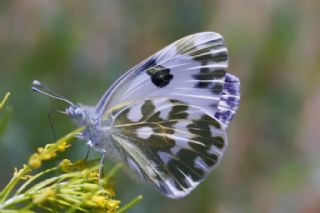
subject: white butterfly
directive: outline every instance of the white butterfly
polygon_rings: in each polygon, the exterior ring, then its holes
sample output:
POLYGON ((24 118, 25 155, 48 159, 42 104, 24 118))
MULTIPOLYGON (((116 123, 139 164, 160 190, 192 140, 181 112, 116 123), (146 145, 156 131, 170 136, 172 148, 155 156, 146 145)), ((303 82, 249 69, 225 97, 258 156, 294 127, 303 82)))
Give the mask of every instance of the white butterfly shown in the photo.
POLYGON ((36 80, 33 84, 33 90, 67 102, 71 105, 65 111, 75 123, 81 126, 85 126, 82 136, 92 148, 106 156, 114 160, 123 162, 140 180, 156 189, 169 198, 180 198, 185 196, 204 180, 210 171, 219 164, 227 145, 226 129, 239 105, 240 97, 240 83, 238 78, 226 72, 228 65, 228 53, 222 36, 213 32, 203 32, 187 36, 171 44, 148 58, 121 76, 105 93, 95 107, 76 104, 61 96, 44 91, 44 87, 36 80))

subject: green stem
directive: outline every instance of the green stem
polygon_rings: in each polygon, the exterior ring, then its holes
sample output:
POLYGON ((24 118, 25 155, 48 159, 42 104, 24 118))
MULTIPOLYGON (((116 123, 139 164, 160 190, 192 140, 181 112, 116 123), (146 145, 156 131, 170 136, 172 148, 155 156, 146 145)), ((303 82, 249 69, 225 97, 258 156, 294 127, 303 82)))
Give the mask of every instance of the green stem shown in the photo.
POLYGON ((1 213, 36 213, 34 211, 28 210, 1 210, 1 213))
POLYGON ((3 99, 0 103, 0 109, 2 109, 8 99, 10 95, 10 92, 7 92, 4 97, 3 99))
POLYGON ((78 205, 76 204, 81 204, 77 201, 75 202, 71 204, 72 203, 68 203, 66 199, 65 200, 55 199, 51 199, 51 202, 58 203, 56 204, 66 207, 70 207, 68 208, 74 207, 78 209, 76 210, 85 211, 85 209, 84 209, 78 205))
POLYGON ((10 181, 2 191, 0 194, 0 203, 3 203, 7 198, 13 189, 23 176, 24 176, 30 172, 31 172, 31 170, 28 166, 24 166, 18 173, 13 175, 12 179, 10 181))
POLYGON ((33 191, 36 191, 46 187, 51 184, 57 181, 60 177, 53 177, 36 184, 27 190, 26 189, 25 193, 32 194, 33 191))
POLYGON ((18 203, 22 201, 28 200, 30 198, 26 197, 26 195, 25 194, 21 194, 21 195, 14 196, 7 200, 2 204, 0 204, 0 208, 1 210, 0 212, 2 212, 2 208, 3 209, 7 207, 16 203, 18 203))
POLYGON ((35 180, 43 175, 44 175, 53 171, 57 170, 57 167, 53 167, 55 168, 51 168, 39 173, 36 175, 35 175, 32 177, 22 185, 19 188, 15 194, 16 194, 16 195, 21 193, 27 186, 35 180))
POLYGON ((69 173, 54 177, 47 179, 37 184, 36 184, 28 189, 25 193, 32 193, 32 191, 41 190, 39 189, 44 188, 51 184, 56 183, 62 182, 65 178, 66 179, 79 176, 81 175, 81 172, 75 172, 73 173, 69 173))
POLYGON ((132 207, 140 201, 143 197, 144 196, 140 195, 138 196, 131 201, 123 207, 116 212, 118 213, 122 213, 126 211, 127 210, 132 207))

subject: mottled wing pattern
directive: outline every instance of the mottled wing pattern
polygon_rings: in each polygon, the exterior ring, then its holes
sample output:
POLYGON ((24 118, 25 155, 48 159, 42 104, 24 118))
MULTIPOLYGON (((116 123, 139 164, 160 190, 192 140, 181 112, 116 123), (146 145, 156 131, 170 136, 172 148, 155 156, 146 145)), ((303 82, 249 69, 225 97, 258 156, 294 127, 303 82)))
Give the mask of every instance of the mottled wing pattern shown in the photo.
POLYGON ((223 125, 227 126, 231 120, 239 104, 240 96, 240 86, 238 78, 226 72, 228 64, 228 53, 222 36, 213 32, 204 32, 187 36, 175 42, 156 53, 130 70, 121 77, 111 87, 103 96, 97 105, 95 112, 97 117, 101 116, 110 108, 120 103, 148 97, 150 98, 164 96, 181 101, 187 104, 194 105, 201 107, 209 114, 213 117, 217 118, 223 125))
POLYGON ((111 137, 122 159, 133 172, 144 182, 148 183, 168 197, 173 198, 179 198, 185 196, 198 185, 219 162, 225 150, 227 143, 225 129, 218 120, 209 115, 201 108, 184 103, 180 101, 164 97, 159 97, 146 100, 141 100, 129 105, 118 108, 111 112, 114 119, 112 128, 111 137))

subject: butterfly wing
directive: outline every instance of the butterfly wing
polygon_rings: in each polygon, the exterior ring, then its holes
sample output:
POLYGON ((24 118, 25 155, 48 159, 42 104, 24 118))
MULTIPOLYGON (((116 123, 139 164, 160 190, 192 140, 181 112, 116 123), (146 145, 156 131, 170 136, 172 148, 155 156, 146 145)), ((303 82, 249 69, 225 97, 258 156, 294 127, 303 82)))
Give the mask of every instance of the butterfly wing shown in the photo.
POLYGON ((169 198, 179 198, 186 195, 195 188, 220 161, 227 144, 225 130, 239 105, 240 97, 240 84, 238 78, 226 72, 228 64, 228 54, 222 36, 213 32, 203 32, 184 37, 154 54, 130 70, 119 78, 102 97, 95 108, 95 116, 102 122, 101 127, 109 126, 112 119, 111 130, 107 130, 117 155, 118 160, 122 160, 140 179, 157 189, 169 198))
POLYGON ((175 42, 156 53, 130 70, 117 80, 103 96, 97 105, 95 111, 96 117, 101 117, 107 110, 121 103, 148 97, 151 98, 164 96, 172 99, 181 101, 187 104, 195 105, 203 108, 213 117, 217 118, 220 122, 227 126, 231 120, 239 104, 240 96, 240 84, 238 78, 226 72, 228 64, 228 52, 221 35, 213 32, 203 32, 187 36, 175 42))
POLYGON ((160 97, 145 100, 141 100, 129 105, 118 108, 111 113, 114 120, 112 127, 111 139, 121 154, 122 161, 126 163, 130 170, 134 172, 140 179, 152 186, 168 197, 173 198, 179 198, 186 195, 195 188, 220 161, 227 144, 225 129, 218 120, 207 114, 203 109, 175 100, 165 97, 160 97))

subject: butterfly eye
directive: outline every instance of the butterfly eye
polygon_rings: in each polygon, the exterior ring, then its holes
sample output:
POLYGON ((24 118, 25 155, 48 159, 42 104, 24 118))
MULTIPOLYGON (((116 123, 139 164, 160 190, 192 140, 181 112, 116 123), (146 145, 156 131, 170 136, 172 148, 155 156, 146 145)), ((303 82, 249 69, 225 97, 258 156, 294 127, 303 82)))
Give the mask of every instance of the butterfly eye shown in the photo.
POLYGON ((82 119, 83 118, 85 114, 83 110, 80 108, 74 108, 74 117, 78 119, 82 119))
POLYGON ((85 115, 85 114, 84 110, 80 108, 77 106, 71 106, 67 108, 66 111, 66 112, 72 119, 82 121, 85 115))

